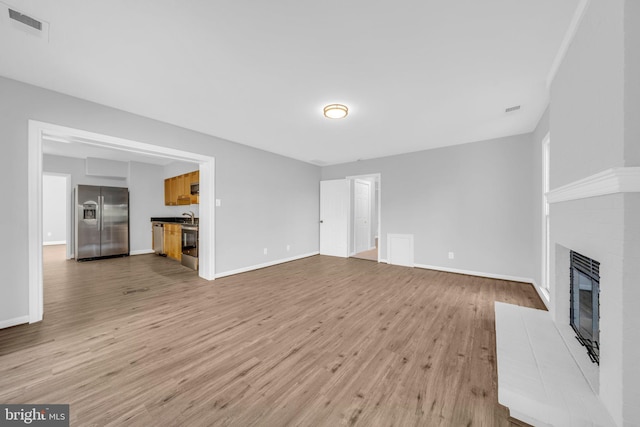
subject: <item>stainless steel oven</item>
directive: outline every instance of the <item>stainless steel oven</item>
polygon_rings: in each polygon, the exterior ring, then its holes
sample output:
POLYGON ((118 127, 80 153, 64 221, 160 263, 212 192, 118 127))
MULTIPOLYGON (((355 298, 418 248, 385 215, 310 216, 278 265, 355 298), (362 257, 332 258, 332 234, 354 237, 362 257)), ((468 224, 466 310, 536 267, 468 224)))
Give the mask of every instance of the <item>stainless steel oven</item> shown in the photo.
POLYGON ((181 261, 183 266, 184 265, 195 270, 198 270, 198 225, 188 225, 182 224, 182 257, 181 261))

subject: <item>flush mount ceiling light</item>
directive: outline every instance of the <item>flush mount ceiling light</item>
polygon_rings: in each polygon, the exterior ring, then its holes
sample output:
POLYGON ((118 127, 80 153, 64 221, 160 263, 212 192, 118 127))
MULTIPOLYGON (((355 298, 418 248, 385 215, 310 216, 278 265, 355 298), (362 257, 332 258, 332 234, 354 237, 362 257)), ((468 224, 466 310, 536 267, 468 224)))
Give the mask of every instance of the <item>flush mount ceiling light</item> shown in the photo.
POLYGON ((331 119, 342 119, 348 115, 348 110, 347 106, 340 104, 330 104, 325 106, 323 110, 324 116, 331 119))

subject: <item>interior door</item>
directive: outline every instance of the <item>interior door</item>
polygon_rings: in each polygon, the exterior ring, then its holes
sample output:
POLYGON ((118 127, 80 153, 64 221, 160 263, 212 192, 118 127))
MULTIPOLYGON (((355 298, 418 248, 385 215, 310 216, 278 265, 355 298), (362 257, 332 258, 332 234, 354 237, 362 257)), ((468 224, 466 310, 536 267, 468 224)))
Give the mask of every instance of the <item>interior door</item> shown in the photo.
POLYGON ((366 251, 371 248, 371 188, 371 183, 368 181, 357 179, 354 182, 354 222, 355 244, 355 253, 366 251))
POLYGON ((336 180, 320 181, 320 254, 325 255, 344 257, 348 257, 349 186, 348 180, 344 179, 336 180))

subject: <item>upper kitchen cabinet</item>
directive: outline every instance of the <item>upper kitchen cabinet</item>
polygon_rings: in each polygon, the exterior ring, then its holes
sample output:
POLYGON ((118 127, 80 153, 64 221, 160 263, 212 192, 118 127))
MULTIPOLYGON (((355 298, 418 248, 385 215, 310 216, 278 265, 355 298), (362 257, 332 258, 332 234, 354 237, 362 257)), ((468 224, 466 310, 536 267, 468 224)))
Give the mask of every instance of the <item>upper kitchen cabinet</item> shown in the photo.
POLYGON ((199 198, 197 192, 192 191, 192 186, 199 183, 199 171, 200 170, 165 179, 164 184, 165 205, 170 206, 196 204, 199 204, 199 198))
POLYGON ((191 204, 199 204, 199 170, 195 170, 189 174, 190 180, 190 184, 191 204))
POLYGON ((177 205, 177 177, 171 177, 173 178, 168 178, 164 180, 165 205, 170 206, 177 205))

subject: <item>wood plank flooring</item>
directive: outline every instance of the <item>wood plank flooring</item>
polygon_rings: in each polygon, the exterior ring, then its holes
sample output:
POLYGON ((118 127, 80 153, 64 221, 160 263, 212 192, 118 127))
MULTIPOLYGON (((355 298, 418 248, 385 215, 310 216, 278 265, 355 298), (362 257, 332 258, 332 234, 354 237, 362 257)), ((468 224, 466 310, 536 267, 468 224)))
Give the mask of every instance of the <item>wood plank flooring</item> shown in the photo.
POLYGON ((370 250, 361 252, 351 256, 354 258, 363 259, 373 261, 378 261, 378 250, 379 249, 375 248, 370 250))
POLYGON ((63 248, 45 247, 45 320, 39 323, 0 330, 0 403, 70 403, 72 426, 286 426, 490 426, 509 425, 508 410, 498 405, 494 316, 494 301, 544 308, 532 285, 374 263, 369 261, 318 256, 208 282, 175 261, 151 255, 79 263, 64 260, 63 248))

